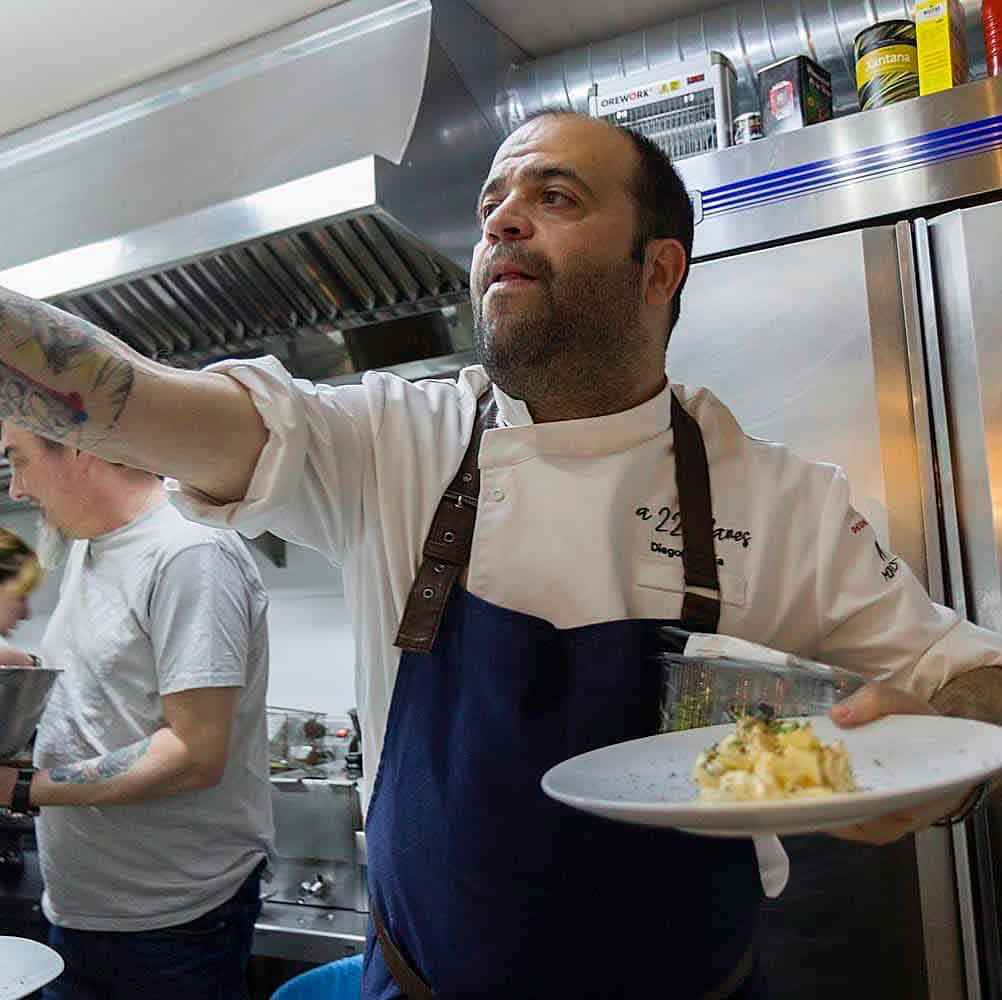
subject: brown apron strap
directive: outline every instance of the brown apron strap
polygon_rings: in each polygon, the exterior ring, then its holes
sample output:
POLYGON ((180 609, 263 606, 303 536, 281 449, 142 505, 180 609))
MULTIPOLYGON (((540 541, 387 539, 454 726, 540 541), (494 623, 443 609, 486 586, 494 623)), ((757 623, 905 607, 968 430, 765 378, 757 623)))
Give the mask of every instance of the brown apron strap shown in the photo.
POLYGON ((408 1000, 433 1000, 434 994, 428 986, 410 966, 393 943, 377 910, 370 902, 370 910, 382 956, 395 982, 403 991, 408 1000))
POLYGON ((470 559, 480 487, 479 448, 484 430, 496 424, 496 403, 489 387, 478 400, 476 417, 471 438, 461 464, 451 484, 441 499, 423 549, 423 560, 410 591, 395 641, 396 646, 405 650, 422 653, 428 652, 433 648, 451 591, 470 559))
POLYGON ((742 956, 737 965, 721 984, 702 996, 699 1000, 729 1000, 742 987, 752 974, 757 956, 757 947, 753 944, 742 956))
POLYGON ((719 624, 720 608, 720 589, 713 533, 713 520, 708 461, 701 431, 697 423, 671 392, 671 414, 676 464, 676 482, 679 498, 680 523, 683 542, 683 563, 685 588, 681 618, 682 627, 689 631, 715 633, 719 624), (695 587, 708 593, 694 592, 695 587))

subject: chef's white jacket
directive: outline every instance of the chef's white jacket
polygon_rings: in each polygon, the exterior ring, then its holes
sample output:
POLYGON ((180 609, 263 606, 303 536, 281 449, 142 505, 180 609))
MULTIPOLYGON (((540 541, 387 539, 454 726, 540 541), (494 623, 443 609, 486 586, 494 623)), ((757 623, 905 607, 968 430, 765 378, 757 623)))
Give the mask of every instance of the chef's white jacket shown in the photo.
MULTIPOLYGON (((225 361, 213 367, 245 385, 270 433, 244 500, 218 506, 172 482, 172 499, 189 518, 255 535, 267 531, 319 551, 341 566, 356 637, 356 688, 367 780, 375 777, 400 655, 393 643, 434 512, 467 447, 479 394, 489 382, 481 367, 466 368, 457 380, 412 383, 386 373, 367 373, 361 386, 329 387, 294 379, 275 359, 225 361)), ((834 466, 802 460, 783 446, 745 436, 730 411, 707 390, 673 386, 703 431, 709 462, 722 602, 719 631, 893 681, 927 698, 952 677, 977 667, 1002 663, 1002 638, 933 603, 904 562, 880 547, 871 526, 850 505, 846 475, 834 466)), ((561 629, 626 618, 679 618, 684 594, 669 389, 635 408, 604 417, 534 425, 526 405, 494 387, 500 426, 485 431, 480 450, 480 500, 468 579, 469 591, 488 602, 545 619, 561 629)), ((786 880, 785 857, 772 837, 757 841, 766 890, 774 895, 786 880)))

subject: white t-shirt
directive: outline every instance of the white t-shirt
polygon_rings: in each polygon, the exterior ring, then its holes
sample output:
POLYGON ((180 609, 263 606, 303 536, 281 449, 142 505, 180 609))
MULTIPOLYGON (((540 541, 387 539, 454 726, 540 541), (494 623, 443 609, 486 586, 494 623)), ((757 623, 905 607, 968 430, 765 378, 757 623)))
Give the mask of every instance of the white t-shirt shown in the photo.
MULTIPOLYGON (((386 373, 367 373, 361 386, 329 387, 293 379, 274 358, 223 362, 213 367, 246 386, 270 433, 243 502, 217 506, 169 481, 172 499, 188 517, 255 535, 265 530, 320 551, 342 567, 357 640, 356 683, 367 782, 376 774, 400 652, 393 643, 433 515, 468 446, 478 395, 489 382, 481 367, 466 368, 457 380, 412 383, 386 373)), ((731 414, 708 390, 673 387, 703 431, 709 460, 722 594, 721 632, 876 676, 891 673, 895 682, 928 697, 952 676, 979 666, 1002 663, 1002 639, 933 603, 905 564, 879 548, 872 528, 850 507, 848 483, 838 467, 801 460, 784 446, 746 437, 731 414)), ((628 618, 679 618, 683 589, 669 389, 639 407, 604 417, 534 425, 526 406, 494 387, 500 426, 485 432, 480 449, 480 500, 468 579, 469 591, 496 605, 540 617, 562 628, 628 618)), ((776 892, 786 872, 775 850, 762 859, 767 888, 776 892)))
POLYGON ((38 731, 34 762, 39 769, 86 760, 147 738, 165 725, 162 696, 199 687, 240 687, 226 767, 218 786, 132 805, 42 808, 36 824, 45 890, 42 907, 49 920, 60 926, 86 930, 131 931, 154 929, 188 922, 229 899, 268 851, 273 834, 265 709, 268 663, 267 596, 246 545, 234 534, 190 523, 164 502, 125 527, 70 547, 58 601, 41 646, 45 665, 63 669, 38 731))

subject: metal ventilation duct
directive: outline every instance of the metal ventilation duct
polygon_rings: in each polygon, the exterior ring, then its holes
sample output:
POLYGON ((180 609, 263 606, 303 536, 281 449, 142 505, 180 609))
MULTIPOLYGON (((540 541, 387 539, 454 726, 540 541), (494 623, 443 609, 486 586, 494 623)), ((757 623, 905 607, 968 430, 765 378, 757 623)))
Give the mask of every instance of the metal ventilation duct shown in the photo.
POLYGON ((210 358, 267 349, 275 336, 341 331, 434 310, 468 300, 467 274, 447 258, 423 247, 389 219, 362 213, 352 218, 268 238, 129 280, 54 299, 53 303, 116 334, 146 355, 171 359, 181 365, 201 364, 210 358))
MULTIPOLYGON (((853 44, 857 32, 878 21, 911 17, 914 5, 906 0, 873 0, 869 2, 842 0, 745 0, 710 11, 512 67, 499 98, 498 115, 510 132, 531 112, 549 106, 565 107, 588 113, 588 91, 594 82, 619 78, 663 64, 691 59, 716 50, 728 57, 738 73, 738 113, 758 110, 756 73, 771 62, 806 53, 831 72, 836 114, 857 110, 853 44)), ((972 72, 980 75, 984 70, 984 50, 980 18, 981 0, 961 0, 966 13, 972 72)))
POLYGON ((0 140, 0 210, 6 236, 0 247, 0 284, 45 299, 118 334, 142 353, 188 366, 226 355, 260 352, 278 339, 343 331, 440 309, 468 298, 468 259, 478 235, 473 212, 477 191, 502 133, 495 111, 497 81, 504 67, 522 54, 461 0, 350 0, 327 11, 180 70, 0 140))

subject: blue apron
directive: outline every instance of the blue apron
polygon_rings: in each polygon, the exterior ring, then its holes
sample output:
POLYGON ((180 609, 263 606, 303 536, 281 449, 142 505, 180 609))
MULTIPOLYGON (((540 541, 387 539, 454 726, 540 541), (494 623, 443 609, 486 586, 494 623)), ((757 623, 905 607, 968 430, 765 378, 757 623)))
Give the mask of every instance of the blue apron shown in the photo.
POLYGON ((700 838, 673 831, 627 826, 580 813, 546 798, 539 785, 544 771, 566 758, 612 743, 653 734, 658 729, 660 672, 651 655, 658 650, 660 625, 714 632, 719 613, 717 578, 705 453, 697 425, 672 395, 672 419, 682 514, 686 584, 705 593, 687 593, 681 620, 621 620, 569 629, 483 601, 455 584, 472 540, 475 507, 462 501, 480 487, 475 465, 480 436, 490 417, 490 403, 482 398, 474 440, 434 523, 397 642, 404 646, 390 709, 382 757, 366 821, 370 906, 379 919, 380 945, 369 933, 362 993, 364 1000, 399 998, 658 997, 685 1000, 737 994, 741 981, 719 992, 752 952, 762 888, 752 841, 700 838), (419 640, 415 621, 431 604, 439 606, 419 640), (441 540, 463 549, 453 563, 442 562, 441 540))

